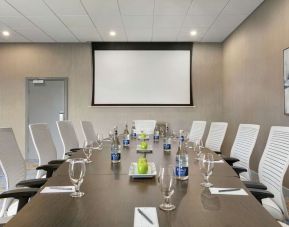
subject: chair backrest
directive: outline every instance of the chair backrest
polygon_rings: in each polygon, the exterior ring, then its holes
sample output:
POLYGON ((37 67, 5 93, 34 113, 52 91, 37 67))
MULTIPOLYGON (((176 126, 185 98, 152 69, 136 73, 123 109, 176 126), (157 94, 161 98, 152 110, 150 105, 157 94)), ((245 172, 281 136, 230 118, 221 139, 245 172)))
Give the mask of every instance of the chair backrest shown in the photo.
POLYGON ((251 180, 250 162, 250 158, 256 143, 257 138, 259 133, 260 125, 250 124, 240 124, 237 133, 232 147, 230 156, 238 159, 241 160, 233 165, 242 167, 248 170, 246 172, 240 174, 241 179, 247 180, 251 180))
POLYGON ((283 181, 284 177, 289 165, 289 127, 272 126, 270 132, 265 149, 261 158, 258 170, 260 182, 267 186, 268 191, 274 194, 274 198, 273 199, 276 203, 282 210, 287 220, 289 217, 283 192, 283 181))
POLYGON ((205 147, 213 151, 217 151, 219 152, 221 151, 221 147, 223 143, 224 138, 227 130, 228 123, 226 122, 212 122, 210 128, 206 142, 205 147))
POLYGON ((197 141, 202 140, 206 126, 206 121, 193 121, 189 135, 189 140, 193 142, 197 141))
POLYGON ((135 124, 136 132, 136 134, 140 134, 141 132, 142 129, 146 134, 150 135, 154 133, 155 125, 156 127, 156 120, 134 120, 135 124))
POLYGON ((88 121, 81 121, 82 130, 84 135, 85 140, 88 141, 95 141, 97 137, 96 132, 95 134, 94 128, 92 122, 88 121))
POLYGON ((24 180, 26 177, 26 165, 23 157, 18 146, 14 133, 12 129, 13 128, 0 128, 0 163, 6 179, 6 190, 14 189, 16 185, 19 181, 24 180))
POLYGON ((75 148, 79 148, 79 143, 75 130, 71 121, 66 120, 64 121, 58 121, 56 122, 57 126, 61 139, 64 149, 64 156, 65 154, 65 153, 70 151, 70 149, 75 148))
POLYGON ((57 158, 57 151, 50 132, 49 129, 48 124, 43 123, 40 123, 36 124, 30 124, 29 127, 30 132, 34 146, 38 155, 39 161, 39 165, 43 165, 48 164, 49 161, 58 159, 57 158))

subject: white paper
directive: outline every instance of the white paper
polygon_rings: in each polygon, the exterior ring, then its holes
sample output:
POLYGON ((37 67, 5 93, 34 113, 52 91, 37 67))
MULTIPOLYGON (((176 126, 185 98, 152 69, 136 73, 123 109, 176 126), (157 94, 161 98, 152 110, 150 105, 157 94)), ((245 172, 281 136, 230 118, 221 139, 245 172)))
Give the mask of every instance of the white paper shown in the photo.
POLYGON ((224 163, 224 160, 216 160, 218 161, 214 161, 214 163, 224 163))
POLYGON ((134 227, 159 227, 158 219, 157 215, 157 211, 155 207, 135 207, 134 220, 134 227), (139 209, 154 223, 152 224, 143 216, 139 213, 137 209, 139 209))
POLYGON ((39 193, 70 193, 75 192, 75 187, 73 186, 48 186, 50 187, 46 187, 39 193))
POLYGON ((235 189, 233 188, 216 188, 213 187, 209 188, 209 189, 212 195, 213 194, 228 195, 248 195, 246 191, 244 189, 240 188, 240 190, 234 191, 219 192, 219 190, 224 190, 235 189))

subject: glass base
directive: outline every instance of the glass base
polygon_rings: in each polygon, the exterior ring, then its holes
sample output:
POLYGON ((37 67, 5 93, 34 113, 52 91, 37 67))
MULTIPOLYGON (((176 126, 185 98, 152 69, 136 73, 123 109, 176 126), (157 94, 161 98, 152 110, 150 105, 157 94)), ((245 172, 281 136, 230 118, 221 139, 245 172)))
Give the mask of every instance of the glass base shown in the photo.
POLYGON ((93 161, 86 159, 85 158, 85 163, 91 163, 93 161))
POLYGON ((209 182, 204 182, 200 184, 202 186, 208 188, 213 186, 213 184, 209 182))
POLYGON ((74 192, 69 195, 74 198, 79 198, 85 195, 85 193, 83 192, 74 192))
POLYGON ((159 207, 161 210, 168 211, 174 210, 176 208, 175 205, 171 204, 164 203, 159 206, 159 207))

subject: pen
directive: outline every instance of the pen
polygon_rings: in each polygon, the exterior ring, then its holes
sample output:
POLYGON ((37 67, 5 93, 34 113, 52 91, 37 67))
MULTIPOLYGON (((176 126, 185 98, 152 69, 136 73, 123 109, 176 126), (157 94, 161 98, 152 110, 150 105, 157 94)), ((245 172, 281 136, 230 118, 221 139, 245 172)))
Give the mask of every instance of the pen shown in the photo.
POLYGON ((218 192, 228 192, 241 190, 238 188, 233 188, 231 189, 226 189, 218 190, 218 192))
POLYGON ((143 211, 138 208, 139 209, 137 209, 140 214, 149 222, 153 225, 153 223, 149 217, 144 213, 143 212, 143 211))
POLYGON ((56 187, 54 186, 55 187, 51 186, 53 187, 49 187, 50 189, 61 190, 72 190, 72 188, 56 187))

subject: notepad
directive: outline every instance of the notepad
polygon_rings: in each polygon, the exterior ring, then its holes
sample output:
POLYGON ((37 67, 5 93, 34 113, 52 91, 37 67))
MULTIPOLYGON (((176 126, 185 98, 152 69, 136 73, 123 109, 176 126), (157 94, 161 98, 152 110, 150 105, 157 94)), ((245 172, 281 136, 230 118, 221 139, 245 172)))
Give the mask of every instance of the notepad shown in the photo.
POLYGON ((70 193, 75 192, 75 187, 73 186, 48 186, 50 187, 46 187, 39 193, 70 193))
POLYGON ((244 189, 240 188, 239 190, 235 191, 229 191, 223 192, 219 192, 219 190, 226 190, 235 189, 233 188, 218 188, 213 187, 209 188, 209 189, 211 193, 212 194, 227 195, 248 195, 246 191, 244 189))
POLYGON ((158 219, 157 215, 157 211, 155 207, 135 207, 134 218, 134 227, 159 227, 158 219), (152 225, 144 216, 139 213, 137 209, 140 209, 153 223, 152 225))

